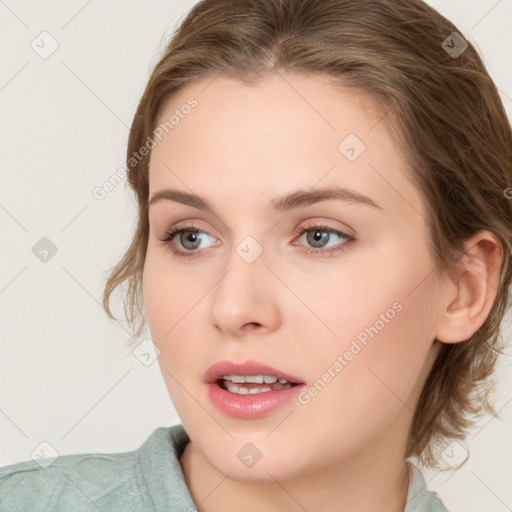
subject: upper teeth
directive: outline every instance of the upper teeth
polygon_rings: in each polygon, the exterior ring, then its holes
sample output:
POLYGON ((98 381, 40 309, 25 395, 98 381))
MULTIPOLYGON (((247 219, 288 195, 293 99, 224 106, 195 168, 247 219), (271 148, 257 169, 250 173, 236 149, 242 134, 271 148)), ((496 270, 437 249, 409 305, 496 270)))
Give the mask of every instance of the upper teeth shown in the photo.
POLYGON ((279 379, 275 376, 264 375, 260 374, 261 375, 248 375, 244 376, 240 375, 228 375, 222 376, 223 379, 231 381, 237 383, 258 383, 260 384, 264 382, 269 384, 274 383, 278 380, 283 384, 288 382, 286 379, 280 378, 279 379))

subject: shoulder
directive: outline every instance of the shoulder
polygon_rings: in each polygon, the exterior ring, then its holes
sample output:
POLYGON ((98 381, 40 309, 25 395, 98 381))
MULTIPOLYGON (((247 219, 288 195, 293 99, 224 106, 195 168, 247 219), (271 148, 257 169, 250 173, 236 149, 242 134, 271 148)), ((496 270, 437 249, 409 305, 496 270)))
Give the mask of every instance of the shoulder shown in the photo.
POLYGON ((410 481, 406 507, 404 512, 449 512, 448 510, 437 493, 428 489, 425 479, 420 469, 410 462, 408 462, 409 468, 410 481))
POLYGON ((176 427, 158 427, 140 447, 132 451, 119 453, 90 453, 59 456, 56 460, 44 459, 25 461, 0 468, 0 512, 77 511, 113 511, 134 512, 155 510, 154 501, 147 482, 160 469, 150 464, 154 454, 167 448, 171 458, 174 453, 172 432, 176 432, 176 427))
MULTIPOLYGON (((46 468, 38 464, 44 463, 44 459, 37 461, 27 461, 0 468, 0 500, 2 512, 37 510, 66 510, 65 506, 77 505, 77 510, 98 510, 96 504, 102 503, 106 505, 113 499, 136 499, 135 504, 143 498, 137 477, 135 452, 108 454, 81 454, 60 456, 46 468)), ((106 506, 100 507, 104 510, 112 510, 106 506)))

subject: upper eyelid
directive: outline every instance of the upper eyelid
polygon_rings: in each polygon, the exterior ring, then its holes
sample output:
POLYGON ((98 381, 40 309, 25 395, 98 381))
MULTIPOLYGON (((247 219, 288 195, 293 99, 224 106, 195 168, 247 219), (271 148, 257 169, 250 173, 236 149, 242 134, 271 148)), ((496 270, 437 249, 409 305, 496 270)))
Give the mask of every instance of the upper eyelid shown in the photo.
MULTIPOLYGON (((324 230, 329 231, 336 231, 346 235, 351 236, 344 228, 337 228, 333 226, 328 226, 325 221, 311 221, 311 225, 303 225, 299 228, 293 230, 294 233, 300 234, 300 232, 310 230, 315 228, 324 230)), ((186 221, 183 224, 179 222, 170 228, 165 228, 165 234, 172 232, 173 234, 180 231, 198 231, 206 234, 213 237, 218 238, 213 235, 206 229, 204 229, 190 223, 192 221, 186 221)))

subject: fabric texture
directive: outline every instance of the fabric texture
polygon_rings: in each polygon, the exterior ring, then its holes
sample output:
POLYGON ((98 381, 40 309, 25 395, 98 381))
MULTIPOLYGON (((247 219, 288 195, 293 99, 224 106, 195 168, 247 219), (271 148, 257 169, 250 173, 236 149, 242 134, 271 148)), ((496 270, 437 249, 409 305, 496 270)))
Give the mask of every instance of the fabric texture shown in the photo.
MULTIPOLYGON (((140 447, 132 451, 119 453, 97 453, 62 455, 45 468, 44 459, 25 461, 0 468, 0 512, 197 512, 178 461, 189 439, 182 424, 172 426, 156 428, 140 447)), ((406 507, 404 512, 448 512, 437 494, 428 490, 422 472, 409 461, 410 481, 406 507)))

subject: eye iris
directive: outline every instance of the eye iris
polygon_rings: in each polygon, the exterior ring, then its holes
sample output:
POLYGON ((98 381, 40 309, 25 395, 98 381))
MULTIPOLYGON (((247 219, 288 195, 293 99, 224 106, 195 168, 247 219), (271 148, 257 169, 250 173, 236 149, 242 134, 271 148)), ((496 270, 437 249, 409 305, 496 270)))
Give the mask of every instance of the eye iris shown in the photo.
POLYGON ((198 239, 198 234, 197 232, 187 231, 183 231, 180 236, 180 243, 185 247, 189 249, 193 249, 198 248, 194 246, 189 248, 186 244, 187 242, 191 242, 192 244, 197 243, 198 239))
POLYGON ((323 230, 319 229, 315 229, 307 234, 308 243, 310 243, 315 247, 317 247, 317 243, 322 241, 327 242, 329 238, 330 234, 323 230))

